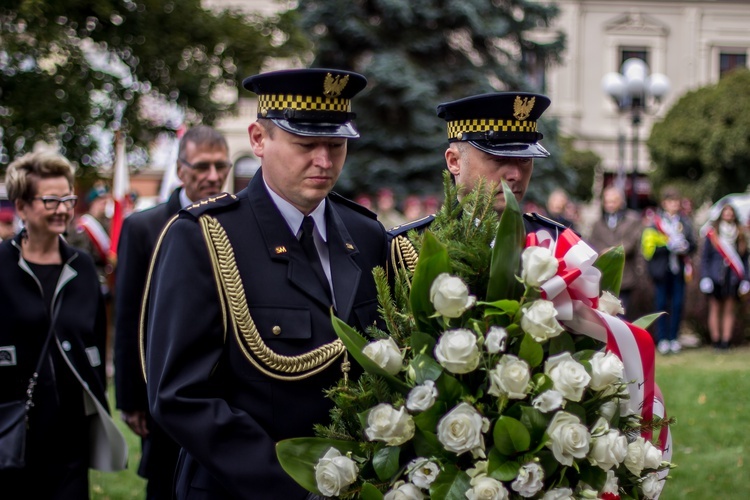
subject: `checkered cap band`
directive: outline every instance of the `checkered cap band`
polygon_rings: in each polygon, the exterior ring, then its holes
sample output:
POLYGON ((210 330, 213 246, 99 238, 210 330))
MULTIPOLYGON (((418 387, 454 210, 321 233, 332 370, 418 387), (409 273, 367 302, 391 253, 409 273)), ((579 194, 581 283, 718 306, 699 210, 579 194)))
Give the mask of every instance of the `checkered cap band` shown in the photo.
POLYGON ((259 102, 258 113, 271 110, 281 110, 290 109, 302 111, 314 111, 337 112, 347 113, 351 111, 351 99, 346 99, 320 96, 284 95, 278 95, 267 94, 259 96, 259 102))
POLYGON ((536 133, 538 124, 534 121, 505 120, 485 119, 468 119, 466 120, 458 120, 447 122, 448 138, 451 139, 457 138, 461 134, 492 131, 505 132, 517 132, 536 133))

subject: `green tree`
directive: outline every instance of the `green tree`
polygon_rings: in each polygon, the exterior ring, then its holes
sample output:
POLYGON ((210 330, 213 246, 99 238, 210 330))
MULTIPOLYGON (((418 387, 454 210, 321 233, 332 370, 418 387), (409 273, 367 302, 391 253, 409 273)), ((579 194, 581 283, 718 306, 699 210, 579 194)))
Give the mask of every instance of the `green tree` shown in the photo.
POLYGON ((32 149, 36 141, 57 142, 63 155, 85 167, 111 163, 109 143, 115 129, 124 129, 129 137, 132 163, 146 163, 146 146, 161 132, 174 130, 181 124, 203 123, 210 125, 223 114, 232 112, 236 103, 238 82, 245 76, 257 72, 266 56, 283 56, 307 44, 293 29, 293 11, 270 19, 230 11, 214 12, 203 9, 199 0, 98 0, 87 2, 76 0, 5 0, 0 7, 0 168, 17 156, 32 149), (96 138, 106 145, 102 149, 96 138))
MULTIPOLYGON (((373 191, 383 185, 391 186, 401 195, 410 192, 426 193, 439 191, 445 162, 443 156, 447 142, 445 123, 436 116, 436 107, 439 103, 478 93, 500 90, 542 91, 538 70, 556 61, 564 46, 564 36, 560 33, 542 38, 537 35, 548 26, 559 10, 554 5, 524 0, 493 2, 485 0, 299 0, 300 28, 313 36, 315 58, 313 66, 349 69, 365 73, 369 82, 367 89, 354 100, 362 138, 351 143, 347 166, 337 188, 345 192, 373 191)), ((547 173, 562 181, 570 180, 558 157, 538 163, 538 176, 547 173)), ((545 147, 555 150, 556 125, 546 123, 539 127, 545 132, 545 147)))
POLYGON ((716 200, 729 193, 744 191, 750 182, 750 123, 750 69, 741 69, 728 74, 717 83, 687 93, 674 104, 662 121, 654 125, 647 145, 655 168, 651 178, 656 191, 666 184, 677 184, 695 201, 716 200))

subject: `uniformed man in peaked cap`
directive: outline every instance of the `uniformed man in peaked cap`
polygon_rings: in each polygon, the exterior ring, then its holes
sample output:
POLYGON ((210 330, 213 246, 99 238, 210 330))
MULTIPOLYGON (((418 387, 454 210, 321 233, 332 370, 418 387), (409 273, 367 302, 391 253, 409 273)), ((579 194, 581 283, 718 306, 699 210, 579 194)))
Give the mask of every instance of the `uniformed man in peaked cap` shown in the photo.
POLYGON ((378 320, 376 292, 372 268, 385 265, 387 254, 386 232, 373 213, 331 192, 344 164, 348 140, 358 138, 350 100, 367 85, 364 76, 334 69, 301 69, 261 74, 244 79, 243 86, 258 95, 258 120, 249 126, 250 145, 262 166, 247 188, 236 195, 220 194, 185 209, 167 227, 154 257, 149 298, 143 319, 148 331, 145 358, 149 403, 154 417, 183 448, 176 476, 176 493, 178 499, 304 499, 308 494, 283 471, 275 456, 275 444, 282 439, 314 435, 313 424, 328 421, 331 403, 322 392, 344 376, 348 367, 345 349, 332 327, 329 311, 361 331, 378 320))
MULTIPOLYGON (((496 212, 500 215, 506 206, 501 181, 506 181, 519 203, 525 194, 532 174, 534 158, 547 158, 550 154, 539 142, 544 136, 538 131, 537 123, 542 114, 550 106, 550 99, 544 95, 524 92, 498 92, 478 95, 440 104, 437 108, 437 115, 446 121, 449 145, 444 154, 447 167, 459 188, 459 198, 476 187, 480 179, 496 186, 494 206, 496 212)), ((409 230, 426 228, 434 219, 434 214, 389 230, 392 251, 391 265, 400 266, 405 265, 399 257, 401 245, 411 245, 405 236, 409 230)), ((536 213, 523 214, 527 233, 547 228, 553 236, 566 227, 536 213)))

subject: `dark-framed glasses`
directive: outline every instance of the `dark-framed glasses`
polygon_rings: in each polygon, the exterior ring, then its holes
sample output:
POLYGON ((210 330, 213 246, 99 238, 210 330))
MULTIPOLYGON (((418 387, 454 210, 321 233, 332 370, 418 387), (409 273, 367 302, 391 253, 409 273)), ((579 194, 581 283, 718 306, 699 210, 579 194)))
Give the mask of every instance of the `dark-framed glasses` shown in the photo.
POLYGON ((223 172, 228 170, 232 167, 232 163, 228 161, 217 161, 213 162, 209 161, 203 161, 191 163, 181 158, 180 159, 181 162, 190 168, 196 171, 201 173, 208 172, 213 164, 217 172, 223 172))
POLYGON ((43 204, 45 209, 50 210, 57 210, 57 209, 61 203, 65 205, 65 207, 69 209, 73 209, 76 205, 79 196, 73 195, 69 196, 62 197, 52 196, 39 196, 32 198, 35 199, 41 200, 43 204))

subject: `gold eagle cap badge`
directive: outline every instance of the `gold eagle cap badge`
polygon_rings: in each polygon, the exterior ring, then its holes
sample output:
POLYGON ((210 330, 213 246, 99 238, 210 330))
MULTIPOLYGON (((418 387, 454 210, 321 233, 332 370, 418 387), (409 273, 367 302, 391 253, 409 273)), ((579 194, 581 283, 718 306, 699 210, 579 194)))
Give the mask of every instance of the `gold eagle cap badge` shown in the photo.
POLYGON ((526 97, 522 99, 520 96, 516 96, 514 103, 514 111, 513 115, 516 119, 521 121, 526 120, 529 116, 532 110, 535 103, 535 97, 530 98, 526 97))
POLYGON ((331 97, 338 97, 342 92, 346 86, 349 79, 349 75, 344 75, 342 79, 342 75, 338 75, 334 76, 330 73, 328 73, 325 78, 324 83, 324 95, 331 97))

